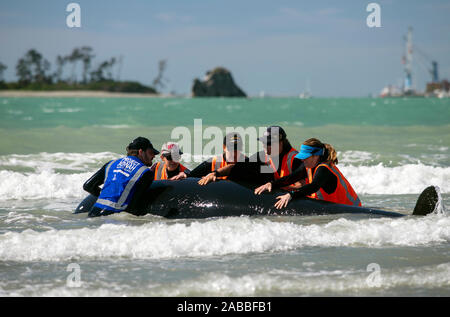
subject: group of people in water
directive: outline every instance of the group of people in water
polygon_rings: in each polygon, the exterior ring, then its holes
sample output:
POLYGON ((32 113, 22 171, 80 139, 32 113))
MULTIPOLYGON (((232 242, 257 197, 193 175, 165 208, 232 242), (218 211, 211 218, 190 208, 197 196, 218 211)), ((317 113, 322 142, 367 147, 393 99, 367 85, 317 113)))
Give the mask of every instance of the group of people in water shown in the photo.
POLYGON ((156 180, 168 180, 177 181, 190 177, 200 178, 197 184, 205 186, 209 183, 225 179, 255 184, 254 194, 259 195, 266 191, 270 192, 275 189, 284 189, 286 193, 275 198, 275 208, 281 209, 287 206, 290 200, 305 197, 356 206, 362 206, 358 196, 348 181, 337 167, 338 161, 335 149, 315 138, 308 139, 301 145, 299 151, 293 148, 287 138, 286 132, 280 126, 270 126, 258 140, 262 142, 264 150, 250 157, 244 156, 241 136, 237 133, 227 134, 223 141, 223 154, 206 160, 191 171, 180 163, 182 152, 177 143, 169 142, 163 145, 161 151, 156 150, 147 138, 139 137, 133 140, 126 148, 127 153, 126 157, 108 162, 82 185, 84 190, 99 198, 89 212, 90 217, 105 215, 125 211, 132 213, 144 207, 151 183, 156 180), (159 154, 162 160, 152 165, 153 158, 159 154))

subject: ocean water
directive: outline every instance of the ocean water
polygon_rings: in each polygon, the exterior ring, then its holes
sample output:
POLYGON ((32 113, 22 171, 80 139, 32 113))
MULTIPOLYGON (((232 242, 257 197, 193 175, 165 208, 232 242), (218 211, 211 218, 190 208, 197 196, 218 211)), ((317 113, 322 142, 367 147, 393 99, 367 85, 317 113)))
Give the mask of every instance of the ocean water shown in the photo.
MULTIPOLYGON (((225 99, 219 98, 0 98, 0 296, 450 296, 450 217, 446 208, 450 203, 450 99, 400 98, 395 99, 343 98, 316 99, 278 98, 225 99), (194 121, 201 118, 203 131, 212 126, 224 131, 228 127, 258 128, 276 124, 284 127, 293 146, 298 147, 306 138, 315 137, 336 147, 339 157, 339 166, 360 196, 363 205, 410 214, 421 191, 429 185, 438 186, 441 194, 440 205, 436 212, 425 217, 381 218, 347 214, 323 216, 267 216, 172 220, 150 215, 137 217, 124 213, 89 220, 85 214, 71 214, 86 194, 81 185, 108 160, 122 156, 126 145, 137 135, 147 136, 157 148, 170 139, 175 127, 185 127, 194 134, 194 121)), ((207 154, 184 148, 184 164, 192 168, 207 154)))

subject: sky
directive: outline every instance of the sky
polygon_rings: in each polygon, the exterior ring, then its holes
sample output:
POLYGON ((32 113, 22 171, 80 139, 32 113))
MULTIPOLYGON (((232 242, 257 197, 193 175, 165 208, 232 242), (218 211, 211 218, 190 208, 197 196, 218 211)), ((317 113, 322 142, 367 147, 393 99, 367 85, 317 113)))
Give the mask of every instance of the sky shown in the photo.
MULTIPOLYGON (((417 90, 424 90, 426 84, 431 78, 427 70, 432 59, 438 61, 440 78, 450 78, 450 0, 380 0, 376 1, 352 0, 293 0, 289 1, 277 0, 126 0, 80 0, 76 1, 54 0, 25 1, 21 0, 0 0, 0 62, 8 66, 4 76, 7 81, 17 80, 14 68, 18 60, 32 47, 42 53, 51 63, 54 71, 56 56, 69 54, 73 48, 87 45, 92 47, 96 55, 93 66, 109 58, 123 56, 120 80, 135 80, 150 86, 157 73, 158 60, 167 60, 165 93, 189 94, 195 77, 202 79, 208 70, 221 66, 230 70, 236 83, 249 95, 296 96, 309 87, 313 97, 361 97, 378 94, 388 84, 401 85, 404 75, 402 60, 405 48, 404 37, 409 26, 413 27, 414 55, 413 84, 417 90), (72 2, 79 3, 81 10, 81 28, 69 28, 66 23, 66 6, 72 2), (380 5, 381 27, 367 27, 367 5, 372 2, 380 5)), ((120 75, 117 67, 115 77, 120 75)))

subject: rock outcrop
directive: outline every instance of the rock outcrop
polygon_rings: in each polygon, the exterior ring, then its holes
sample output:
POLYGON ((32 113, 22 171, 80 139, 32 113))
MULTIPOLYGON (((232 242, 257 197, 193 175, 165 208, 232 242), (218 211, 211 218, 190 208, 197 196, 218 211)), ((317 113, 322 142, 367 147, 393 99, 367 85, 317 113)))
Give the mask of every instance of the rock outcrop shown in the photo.
POLYGON ((195 79, 192 88, 192 96, 195 97, 247 97, 244 91, 236 85, 230 72, 226 69, 222 67, 219 67, 207 72, 204 80, 195 79))

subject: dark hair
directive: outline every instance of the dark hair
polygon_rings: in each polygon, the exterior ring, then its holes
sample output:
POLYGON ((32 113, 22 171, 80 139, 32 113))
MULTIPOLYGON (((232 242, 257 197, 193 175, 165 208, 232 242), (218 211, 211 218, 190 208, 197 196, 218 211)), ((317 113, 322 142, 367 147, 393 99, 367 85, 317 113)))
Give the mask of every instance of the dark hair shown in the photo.
POLYGON ((125 155, 130 156, 138 156, 139 150, 133 149, 131 149, 127 146, 126 150, 127 154, 125 155))
POLYGON ((292 146, 287 138, 286 138, 282 140, 281 141, 283 145, 283 149, 293 148, 292 147, 292 146))
POLYGON ((235 151, 242 151, 242 140, 241 136, 237 133, 235 132, 231 132, 226 135, 223 140, 223 144, 228 150, 232 150, 230 148, 231 146, 234 150, 235 151))

